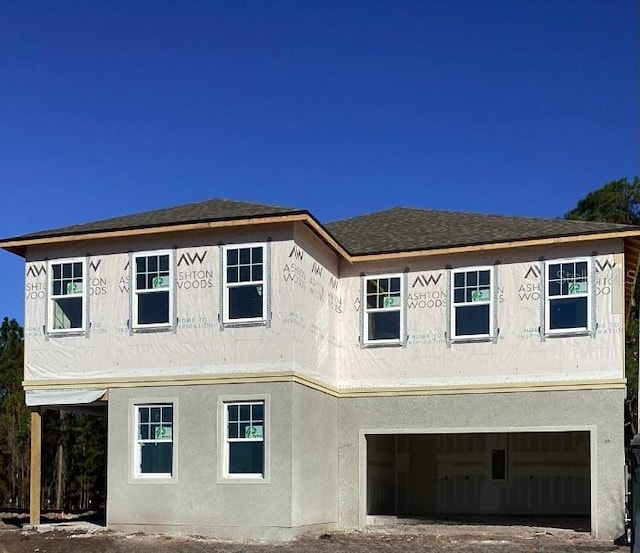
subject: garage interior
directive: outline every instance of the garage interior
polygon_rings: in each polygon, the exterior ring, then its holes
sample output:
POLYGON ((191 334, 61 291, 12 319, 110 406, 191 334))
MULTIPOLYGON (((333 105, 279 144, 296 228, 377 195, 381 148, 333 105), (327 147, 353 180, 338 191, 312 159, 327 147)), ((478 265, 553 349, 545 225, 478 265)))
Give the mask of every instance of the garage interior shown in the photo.
POLYGON ((433 434, 367 434, 367 524, 374 524, 415 520, 452 521, 485 524, 524 524, 590 531, 591 498, 590 467, 590 434, 586 431, 563 432, 467 433, 433 434))

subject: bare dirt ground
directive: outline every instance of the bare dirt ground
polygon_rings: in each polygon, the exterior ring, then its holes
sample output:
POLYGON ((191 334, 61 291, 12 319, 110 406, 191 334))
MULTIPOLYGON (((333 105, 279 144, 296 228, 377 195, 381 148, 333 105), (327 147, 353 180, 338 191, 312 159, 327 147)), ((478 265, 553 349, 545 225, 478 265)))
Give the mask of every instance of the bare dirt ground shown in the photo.
POLYGON ((23 526, 24 520, 14 515, 4 517, 0 516, 0 553, 338 553, 386 553, 391 552, 416 553, 480 553, 513 553, 627 552, 629 547, 618 547, 609 542, 600 542, 592 539, 588 533, 529 526, 497 526, 425 524, 376 527, 363 532, 337 532, 309 535, 286 544, 233 543, 200 537, 173 537, 160 535, 115 533, 90 522, 62 520, 42 525, 36 529, 23 526))

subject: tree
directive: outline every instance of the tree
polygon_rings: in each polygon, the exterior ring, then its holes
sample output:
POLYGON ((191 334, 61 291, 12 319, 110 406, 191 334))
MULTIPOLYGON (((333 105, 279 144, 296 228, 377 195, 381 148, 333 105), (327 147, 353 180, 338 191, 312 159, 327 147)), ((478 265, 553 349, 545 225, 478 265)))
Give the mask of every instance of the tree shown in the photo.
MULTIPOLYGON (((586 197, 579 201, 575 208, 564 215, 566 219, 640 225, 640 178, 636 176, 632 182, 625 178, 609 182, 599 189, 589 193, 586 197)), ((634 303, 630 318, 626 325, 626 342, 625 361, 628 391, 625 406, 625 425, 629 439, 638 432, 637 422, 638 418, 638 335, 639 330, 638 313, 640 302, 640 279, 636 278, 634 294, 634 303)))
POLYGON ((24 402, 21 384, 23 372, 24 335, 21 326, 15 321, 5 317, 0 328, 0 463, 3 468, 3 477, 0 481, 0 498, 3 503, 18 508, 24 508, 28 503, 30 453, 29 411, 24 402))
POLYGON ((599 189, 589 193, 586 197, 579 201, 575 208, 564 215, 566 219, 640 225, 640 177, 635 177, 632 182, 625 178, 609 182, 599 189))

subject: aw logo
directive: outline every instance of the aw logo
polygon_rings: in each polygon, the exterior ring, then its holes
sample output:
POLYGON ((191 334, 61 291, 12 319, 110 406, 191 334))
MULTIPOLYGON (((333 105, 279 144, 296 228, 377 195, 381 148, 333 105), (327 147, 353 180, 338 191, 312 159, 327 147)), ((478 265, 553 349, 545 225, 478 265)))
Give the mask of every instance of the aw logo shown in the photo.
POLYGON ((597 273, 598 272, 604 272, 607 270, 613 270, 616 266, 616 261, 612 262, 609 260, 602 262, 598 260, 594 261, 596 268, 597 273))
POLYGON ((535 279, 539 279, 541 275, 541 272, 539 267, 534 265, 530 265, 528 269, 524 276, 524 279, 529 279, 531 276, 535 281, 535 279))
POLYGON ((46 276, 47 272, 45 263, 40 265, 30 265, 26 273, 27 277, 32 276, 30 277, 37 278, 41 276, 46 276))
POLYGON ((101 263, 101 260, 96 260, 98 261, 91 260, 89 264, 92 271, 96 272, 98 269, 101 263))
POLYGON ((192 253, 186 252, 180 255, 177 265, 179 268, 183 265, 187 266, 191 266, 197 263, 202 264, 206 258, 207 252, 205 251, 201 253, 192 253))
POLYGON ((288 257, 297 260, 298 262, 302 261, 304 256, 304 252, 301 250, 295 245, 294 245, 288 257))
POLYGON ((431 274, 427 276, 422 275, 418 275, 415 279, 412 285, 412 288, 415 288, 416 286, 425 287, 432 285, 437 285, 442 277, 442 273, 440 273, 435 276, 431 274))

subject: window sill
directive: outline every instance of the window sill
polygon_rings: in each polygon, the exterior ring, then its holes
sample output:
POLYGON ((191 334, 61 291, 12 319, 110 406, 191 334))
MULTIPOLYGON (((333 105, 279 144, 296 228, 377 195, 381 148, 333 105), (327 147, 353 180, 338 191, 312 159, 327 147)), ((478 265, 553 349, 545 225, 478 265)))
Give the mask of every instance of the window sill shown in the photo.
POLYGON ((130 330, 134 333, 140 333, 140 334, 144 333, 167 332, 172 332, 174 329, 174 327, 170 325, 160 325, 156 326, 134 327, 130 330))
POLYGON ((476 337, 472 336, 466 336, 464 337, 451 337, 451 343, 458 343, 462 344, 467 343, 478 343, 493 342, 496 338, 492 336, 480 336, 476 337))
POLYGON ((68 331, 60 330, 50 330, 46 332, 47 337, 52 338, 56 338, 80 336, 84 336, 88 333, 83 329, 74 330, 76 329, 68 331))
POLYGON ((244 477, 240 476, 236 477, 232 476, 224 476, 219 478, 217 483, 225 485, 229 484, 252 485, 264 485, 271 483, 267 477, 244 477))
POLYGON ((577 330, 571 330, 569 329, 565 331, 551 332, 547 332, 544 334, 545 338, 552 338, 575 337, 580 337, 591 336, 591 331, 583 329, 577 330))
POLYGON ((261 320, 250 320, 242 321, 244 320, 230 321, 224 321, 221 325, 222 328, 234 328, 257 327, 269 327, 269 321, 263 319, 261 320))
POLYGON ((392 342, 367 342, 363 343, 362 347, 366 349, 385 348, 392 347, 390 348, 397 347, 404 347, 404 343, 401 341, 396 341, 392 342))
POLYGON ((178 483, 178 480, 176 476, 157 475, 142 475, 136 474, 128 479, 128 484, 143 485, 173 485, 178 483))

